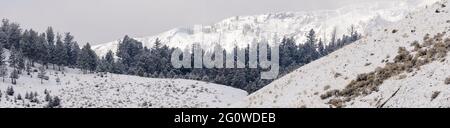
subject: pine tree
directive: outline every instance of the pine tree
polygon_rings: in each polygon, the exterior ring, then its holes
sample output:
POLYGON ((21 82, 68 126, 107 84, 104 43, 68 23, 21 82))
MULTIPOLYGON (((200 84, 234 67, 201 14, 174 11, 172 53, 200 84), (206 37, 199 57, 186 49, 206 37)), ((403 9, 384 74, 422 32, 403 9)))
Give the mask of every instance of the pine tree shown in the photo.
POLYGON ((108 72, 114 72, 114 64, 115 66, 114 57, 114 53, 110 50, 109 50, 105 57, 105 61, 106 67, 108 72))
POLYGON ((5 65, 6 63, 6 59, 5 61, 6 57, 5 52, 3 45, 3 44, 0 43, 0 65, 5 65))
POLYGON ((49 61, 50 63, 49 56, 49 48, 48 44, 46 40, 45 34, 41 34, 38 38, 38 42, 36 44, 36 51, 37 49, 36 56, 37 56, 36 59, 42 64, 46 66, 48 66, 49 61))
POLYGON ((75 36, 73 36, 69 33, 65 33, 64 42, 65 51, 64 49, 65 53, 66 51, 65 55, 66 54, 64 58, 63 59, 65 65, 68 66, 73 66, 73 64, 76 64, 72 62, 76 62, 77 53, 74 53, 75 50, 74 45, 75 42, 73 41, 74 37, 75 36))
POLYGON ((61 67, 65 65, 66 65, 67 59, 68 58, 67 55, 67 50, 61 38, 62 38, 61 35, 58 34, 57 36, 55 54, 55 61, 57 62, 55 62, 58 66, 58 71, 61 71, 61 67))
POLYGON ((72 66, 77 67, 77 63, 80 53, 80 48, 77 42, 73 42, 71 46, 71 51, 69 55, 69 62, 72 66))
POLYGON ((4 82, 5 80, 6 75, 7 77, 7 70, 5 53, 3 48, 3 44, 0 43, 0 77, 2 77, 2 81, 4 82))
POLYGON ((22 96, 19 94, 18 93, 17 100, 22 100, 22 96))
POLYGON ((5 19, 3 19, 1 28, 2 34, 0 34, 0 41, 6 46, 4 47, 8 49, 12 46, 16 46, 14 47, 19 48, 19 42, 21 39, 22 32, 20 28, 20 25, 16 23, 10 23, 9 20, 5 19))
POLYGON ((320 39, 318 44, 317 45, 318 52, 320 57, 327 55, 325 47, 322 40, 320 39))
POLYGON ((336 26, 333 30, 333 31, 331 35, 331 39, 329 43, 330 44, 328 44, 326 49, 327 53, 328 54, 336 50, 337 44, 337 30, 336 26))
POLYGON ((47 107, 50 108, 56 108, 60 107, 60 100, 58 96, 55 96, 54 98, 49 101, 47 107))
POLYGON ((32 68, 31 70, 32 64, 28 61, 26 64, 25 70, 27 74, 27 75, 31 75, 31 72, 32 68))
POLYGON ((16 49, 15 46, 12 46, 10 52, 11 50, 11 54, 9 58, 10 67, 14 67, 13 68, 18 70, 19 72, 19 74, 21 70, 25 68, 25 64, 22 53, 21 51, 16 49))
POLYGON ((45 97, 45 101, 47 101, 48 102, 52 100, 52 98, 49 93, 44 94, 47 95, 45 97))
POLYGON ((318 58, 319 56, 319 55, 316 49, 316 42, 317 44, 316 34, 314 30, 312 28, 309 33, 308 33, 306 37, 307 39, 302 50, 304 56, 306 61, 309 62, 310 62, 318 58))
POLYGON ((287 67, 293 65, 297 63, 302 63, 299 58, 300 58, 299 51, 298 52, 298 47, 295 43, 294 39, 292 37, 290 38, 283 38, 281 43, 280 46, 280 65, 283 67, 287 67))
POLYGON ((20 45, 19 50, 23 52, 24 57, 28 58, 29 59, 31 64, 34 64, 34 60, 35 62, 37 60, 39 56, 37 55, 38 49, 37 51, 39 39, 38 33, 31 29, 29 30, 27 30, 24 32, 20 41, 20 45))
POLYGON ((48 27, 46 31, 46 38, 48 45, 47 43, 48 48, 47 48, 49 56, 47 56, 47 58, 48 62, 53 64, 53 69, 55 69, 55 65, 57 61, 56 49, 55 42, 55 35, 53 31, 52 27, 48 27))
POLYGON ((131 74, 128 72, 134 72, 131 70, 134 70, 136 66, 136 63, 138 59, 138 55, 139 55, 143 52, 143 48, 142 43, 127 36, 125 36, 123 40, 119 44, 117 52, 117 55, 121 60, 125 68, 124 70, 128 73, 126 74, 131 74))
POLYGON ((9 44, 7 42, 8 38, 7 33, 3 30, 7 29, 3 27, 7 26, 3 23, 2 27, 1 25, 0 28, 0 45, 4 45, 5 46, 9 44))
POLYGON ((26 92, 25 95, 25 99, 30 99, 30 96, 28 92, 26 92))
POLYGON ((8 94, 6 95, 13 96, 14 95, 14 91, 15 92, 13 87, 11 85, 9 88, 8 86, 6 93, 8 94))
POLYGON ((44 79, 47 80, 49 79, 47 75, 46 77, 46 68, 43 66, 39 67, 38 79, 39 77, 41 80, 41 84, 43 84, 43 81, 44 79))
POLYGON ((90 44, 88 43, 82 48, 80 56, 78 61, 79 63, 80 68, 86 73, 88 72, 86 71, 95 71, 95 70, 97 66, 98 62, 97 63, 98 58, 94 51, 91 48, 90 44))
POLYGON ((46 38, 48 43, 50 44, 54 44, 55 39, 55 35, 53 31, 53 28, 52 27, 48 27, 46 31, 46 38))
POLYGON ((5 78, 7 75, 8 69, 7 71, 7 67, 4 63, 3 65, 0 65, 0 77, 2 77, 2 81, 5 82, 5 78))
POLYGON ((19 71, 16 69, 15 69, 10 73, 11 83, 15 85, 16 83, 17 85, 17 81, 16 81, 19 77, 19 71))

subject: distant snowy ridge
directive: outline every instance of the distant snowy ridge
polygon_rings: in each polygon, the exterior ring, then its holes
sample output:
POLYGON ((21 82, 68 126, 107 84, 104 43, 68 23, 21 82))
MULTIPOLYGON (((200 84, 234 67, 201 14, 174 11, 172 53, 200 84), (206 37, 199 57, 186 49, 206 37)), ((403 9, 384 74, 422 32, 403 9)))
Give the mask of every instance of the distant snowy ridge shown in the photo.
MULTIPOLYGON (((267 41, 271 43, 280 41, 285 36, 293 36, 300 42, 306 39, 304 36, 310 29, 315 29, 321 39, 325 39, 331 36, 332 31, 336 28, 338 36, 348 33, 348 29, 351 25, 355 26, 359 33, 365 33, 371 29, 381 25, 404 19, 407 14, 419 7, 428 5, 438 0, 383 0, 374 2, 357 4, 346 6, 336 10, 326 10, 310 12, 294 12, 272 13, 250 16, 238 16, 229 18, 212 25, 196 25, 190 28, 176 28, 154 36, 139 38, 134 39, 143 42, 143 46, 152 47, 157 37, 165 44, 171 47, 177 47, 184 48, 189 47, 194 43, 198 43, 205 47, 210 47, 215 44, 220 44, 226 49, 231 49, 236 45, 241 47, 253 42, 267 41)), ((105 55, 109 50, 116 51, 118 46, 119 40, 114 41, 93 46, 93 49, 101 56, 105 55)))

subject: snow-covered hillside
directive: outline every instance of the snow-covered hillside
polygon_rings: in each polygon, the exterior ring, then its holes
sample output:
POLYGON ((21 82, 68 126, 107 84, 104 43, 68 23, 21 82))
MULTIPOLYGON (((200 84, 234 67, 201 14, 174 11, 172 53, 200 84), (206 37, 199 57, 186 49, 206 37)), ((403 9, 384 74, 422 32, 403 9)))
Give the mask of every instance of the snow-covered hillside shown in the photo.
POLYGON ((235 102, 243 99, 248 94, 245 91, 233 88, 227 86, 189 80, 175 79, 156 79, 133 76, 110 74, 102 76, 98 74, 83 74, 77 69, 67 69, 63 75, 60 71, 48 70, 47 74, 50 78, 47 82, 45 79, 42 85, 40 80, 37 76, 38 73, 32 73, 31 76, 24 73, 17 81, 17 85, 12 85, 9 79, 5 79, 5 83, 0 80, 0 108, 7 107, 45 107, 48 103, 45 99, 45 89, 49 92, 51 96, 58 96, 61 100, 61 107, 76 108, 96 107, 107 108, 136 108, 145 107, 158 108, 162 107, 166 108, 171 107, 196 108, 213 107, 226 107, 235 102), (32 102, 28 99, 25 99, 26 94, 37 93, 36 102, 32 102), (7 95, 7 87, 13 87, 14 91, 14 95, 7 95), (60 82, 55 81, 60 77, 60 82), (21 100, 19 99, 20 94, 21 100))
MULTIPOLYGON (((344 90, 360 74, 378 71, 387 64, 386 60, 393 63, 399 47, 406 47, 408 51, 414 51, 413 42, 417 41, 422 45, 426 45, 423 38, 429 33, 431 38, 439 33, 443 33, 443 38, 450 38, 450 6, 447 0, 444 0, 431 6, 423 7, 419 10, 408 15, 404 19, 394 23, 377 27, 371 32, 359 41, 345 47, 329 55, 300 68, 284 77, 279 79, 262 89, 254 93, 241 102, 233 105, 237 107, 450 107, 450 85, 444 81, 450 77, 450 55, 439 59, 433 58, 431 62, 407 72, 401 72, 401 74, 395 75, 384 81, 372 92, 367 95, 361 95, 353 97, 344 97, 345 101, 339 106, 334 106, 331 100, 341 98, 332 93, 331 98, 322 98, 323 95, 333 90, 344 90)), ((446 40, 447 52, 450 50, 450 40, 446 40)), ((435 44, 445 40, 431 40, 435 44)), ((360 86, 359 89, 364 89, 364 86, 360 86)), ((411 53, 418 55, 415 51, 411 53)))
MULTIPOLYGON (((301 43, 305 38, 305 34, 311 29, 315 29, 320 37, 324 39, 325 37, 329 38, 335 28, 338 36, 344 34, 348 34, 348 30, 353 24, 360 33, 364 33, 370 31, 374 27, 395 22, 404 18, 409 13, 417 8, 436 2, 438 0, 378 0, 367 3, 363 3, 346 6, 336 10, 329 10, 309 12, 294 12, 270 13, 262 15, 246 16, 238 16, 226 19, 213 25, 199 25, 189 28, 176 28, 154 36, 139 38, 135 38, 139 41, 143 42, 144 46, 151 47, 158 37, 164 44, 173 47, 180 47, 182 48, 189 47, 194 43, 200 43, 203 47, 208 48, 214 44, 220 44, 226 49, 230 49, 236 46, 245 46, 249 43, 257 41, 267 41, 270 43, 277 42, 285 36, 293 36, 301 43)), ((115 41, 94 46, 93 49, 100 55, 105 55, 109 50, 116 51, 119 41, 115 41)))

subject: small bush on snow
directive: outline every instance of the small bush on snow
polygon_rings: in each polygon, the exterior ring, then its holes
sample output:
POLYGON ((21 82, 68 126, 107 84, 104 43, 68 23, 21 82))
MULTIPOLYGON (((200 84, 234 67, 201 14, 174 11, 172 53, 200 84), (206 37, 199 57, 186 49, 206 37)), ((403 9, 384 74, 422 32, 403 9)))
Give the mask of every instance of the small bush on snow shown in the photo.
POLYGON ((14 91, 13 87, 9 86, 11 87, 8 87, 6 93, 8 94, 6 95, 13 96, 14 95, 14 91))
POLYGON ((433 93, 431 97, 431 100, 433 100, 438 97, 441 92, 440 91, 437 91, 433 92, 433 93))
POLYGON ((445 79, 445 83, 446 85, 450 85, 450 77, 449 77, 445 79))

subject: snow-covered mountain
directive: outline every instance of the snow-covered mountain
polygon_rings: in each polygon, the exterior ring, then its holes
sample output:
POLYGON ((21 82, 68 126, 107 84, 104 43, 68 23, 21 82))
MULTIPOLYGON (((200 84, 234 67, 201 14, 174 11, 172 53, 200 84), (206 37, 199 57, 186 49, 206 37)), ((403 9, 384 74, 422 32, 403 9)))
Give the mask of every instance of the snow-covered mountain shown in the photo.
POLYGON ((233 105, 237 107, 450 107, 450 53, 450 5, 447 0, 443 0, 431 6, 424 7, 406 16, 407 18, 391 24, 377 27, 362 39, 318 60, 306 65, 283 77, 251 95, 241 102, 233 105), (398 56, 408 52, 398 52, 400 47, 405 47, 413 58, 398 56), (402 58, 409 61, 402 62, 402 58), (419 44, 414 43, 417 40, 419 44))
MULTIPOLYGON (((418 7, 422 7, 437 1, 438 0, 379 0, 368 3, 362 3, 346 6, 336 10, 327 10, 308 12, 293 12, 271 13, 261 15, 247 16, 238 16, 229 18, 215 24, 209 25, 195 25, 190 28, 176 28, 157 35, 135 39, 143 42, 144 46, 151 47, 157 38, 161 40, 163 44, 173 47, 178 47, 182 48, 189 47, 194 43, 198 43, 207 48, 215 44, 220 44, 226 49, 230 49, 236 46, 245 46, 249 43, 257 41, 267 41, 270 43, 281 40, 285 36, 294 36, 300 42, 306 39, 304 36, 310 29, 315 29, 320 37, 323 39, 329 38, 335 28, 338 35, 346 34, 351 25, 354 25, 361 34, 370 31, 374 27, 395 22, 403 18, 418 7)), ((100 55, 105 55, 108 50, 116 51, 119 41, 117 40, 112 42, 96 45, 92 48, 100 55)))
MULTIPOLYGON (((17 85, 12 85, 10 79, 0 82, 0 107, 43 107, 47 105, 45 90, 53 96, 58 96, 61 100, 62 107, 204 107, 450 107, 450 85, 448 79, 450 79, 450 27, 450 5, 447 0, 441 0, 437 3, 430 4, 438 0, 401 0, 380 4, 356 5, 343 8, 336 11, 320 11, 329 14, 336 13, 333 20, 318 20, 317 15, 324 15, 318 12, 310 13, 278 13, 278 18, 274 18, 274 14, 227 19, 216 26, 226 25, 212 29, 206 29, 200 32, 194 32, 190 29, 176 29, 155 37, 138 38, 148 46, 152 44, 152 40, 158 37, 171 46, 182 46, 167 39, 173 40, 198 41, 199 36, 203 36, 210 41, 220 39, 223 44, 232 39, 241 41, 250 40, 276 39, 285 35, 303 35, 308 29, 318 27, 327 29, 316 29, 323 33, 333 29, 328 25, 337 26, 341 34, 345 32, 344 26, 355 23, 347 20, 353 18, 360 20, 357 25, 365 34, 363 38, 318 60, 312 62, 277 80, 258 91, 248 96, 245 91, 221 85, 197 81, 177 79, 157 79, 115 74, 84 74, 77 69, 67 68, 64 73, 50 69, 46 71, 50 80, 44 80, 42 85, 41 80, 37 78, 37 72, 32 72, 29 76, 25 73, 21 75, 17 81, 17 85), (411 57, 397 56, 405 52, 398 52, 400 47, 405 47, 411 57), (239 29, 239 27, 251 23, 250 29, 239 29), (14 94, 8 94, 8 87, 14 87, 14 94), (273 31, 274 35, 262 36, 268 31, 273 31), (36 100, 27 98, 31 92, 36 100), (309 28, 303 28, 300 24, 309 24, 309 28), (221 38, 212 38, 214 34, 219 34, 221 38), (396 61, 410 58, 409 62, 396 61), (382 74, 385 79, 371 73, 382 74), (242 31, 246 31, 249 36, 244 36, 242 31), (261 28, 258 35, 256 27, 261 28), (306 23, 293 22, 302 20, 306 23), (393 70, 396 73, 385 73, 393 70), (347 87, 352 87, 349 92, 347 87), (356 14, 367 14, 362 16, 356 14), (304 19, 315 19, 310 21, 304 19), (372 13, 376 14, 371 18, 372 13)), ((101 53, 108 49, 115 49, 118 42, 114 42, 94 47, 97 51, 101 53)), ((300 41, 302 36, 296 36, 300 41)), ((205 42, 203 45, 210 45, 205 42)), ((8 67, 8 71, 13 70, 8 67)))

